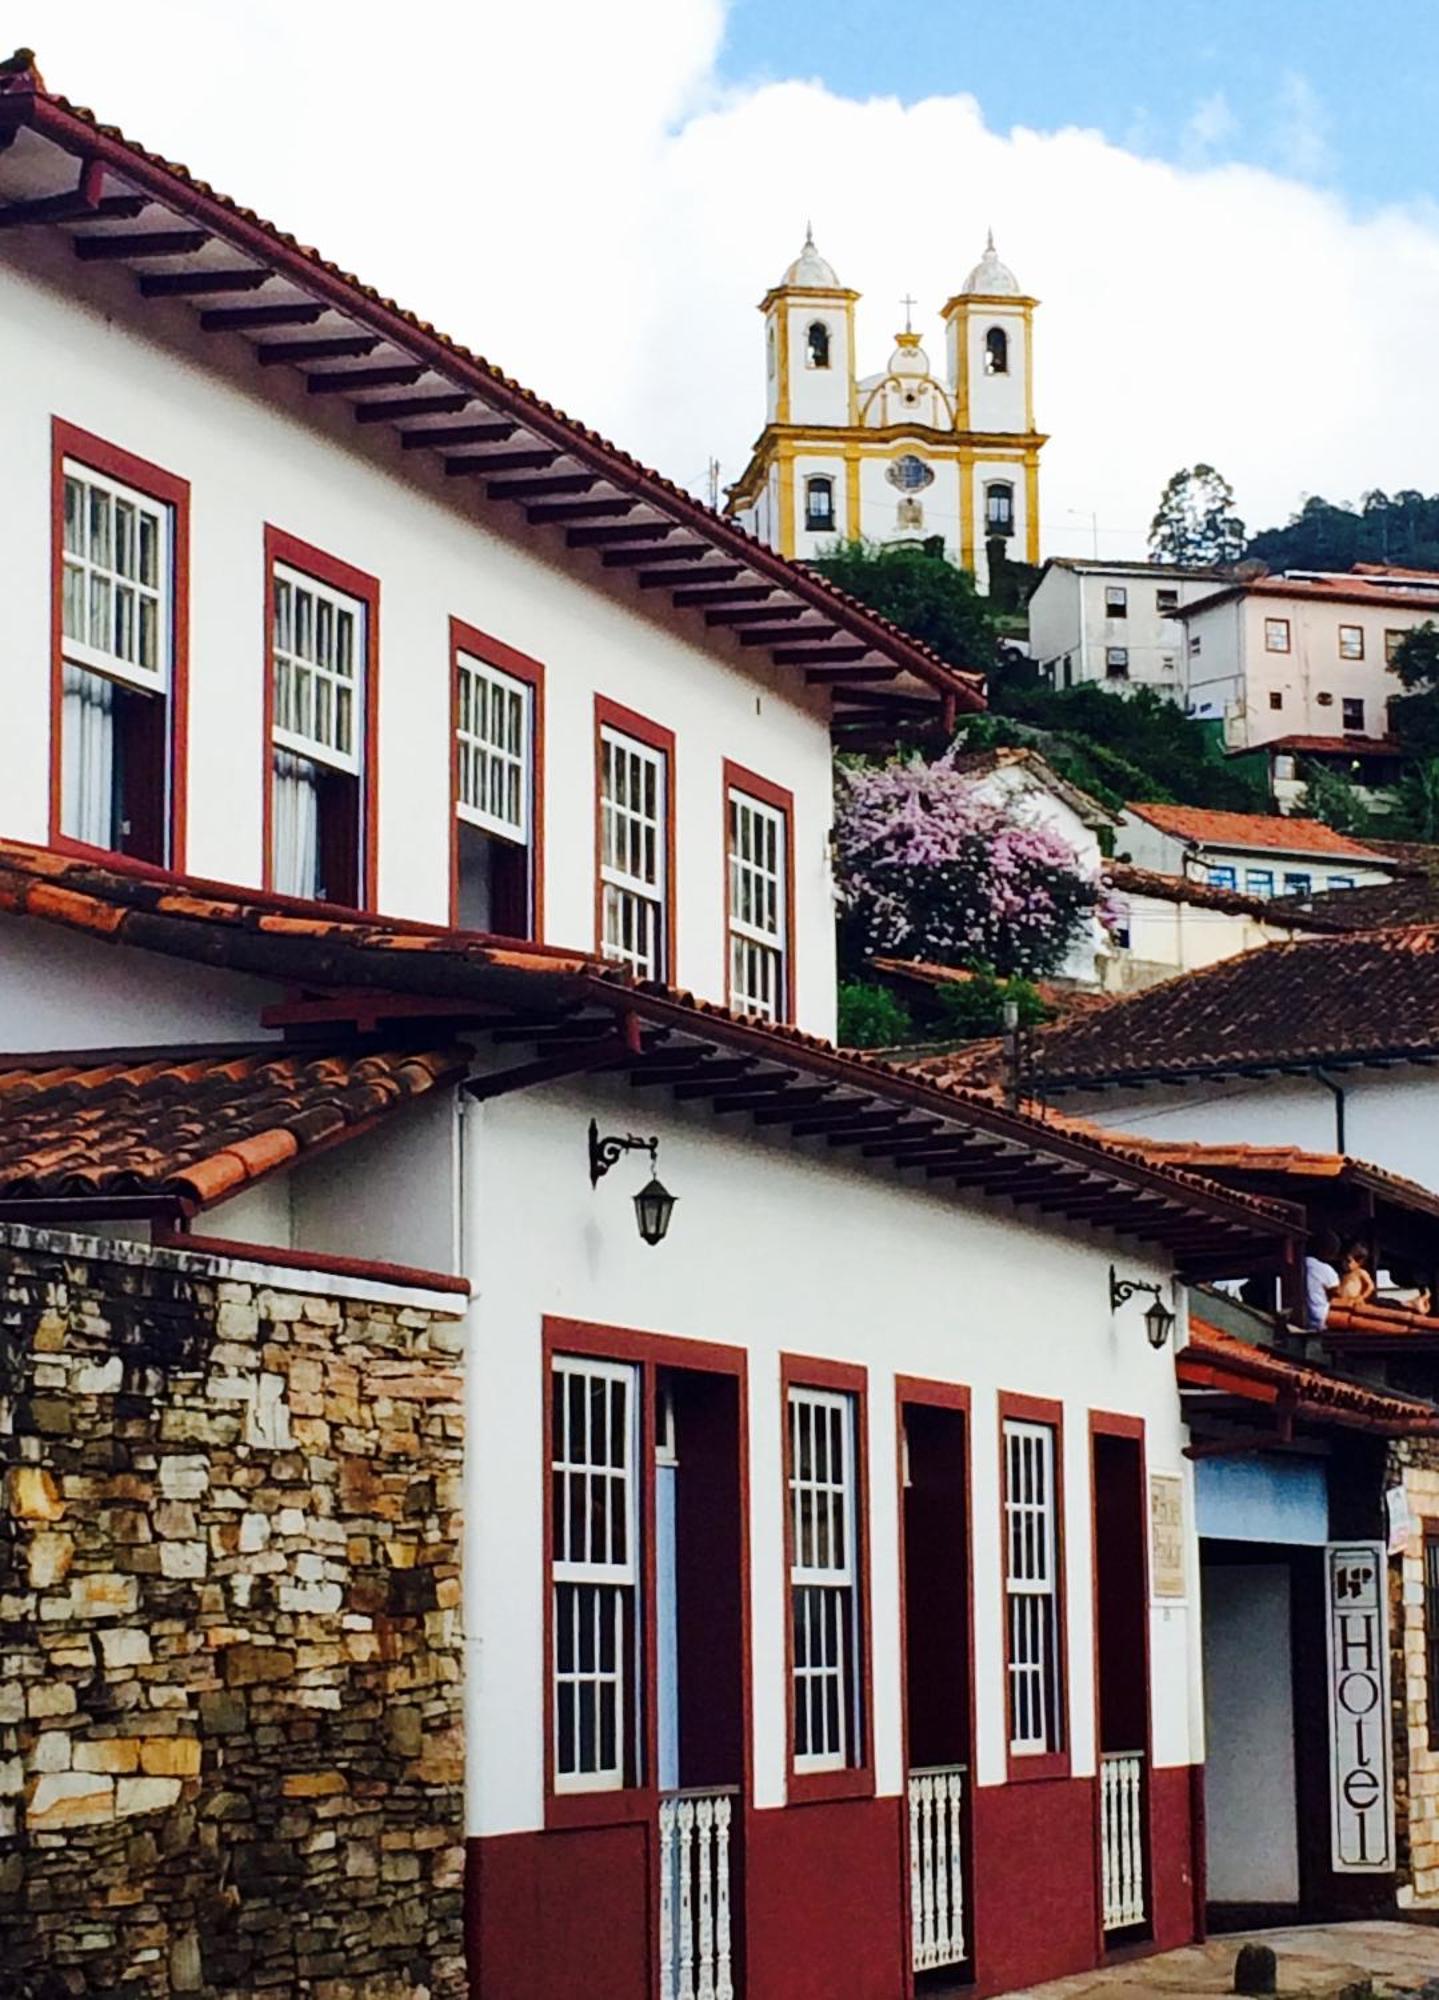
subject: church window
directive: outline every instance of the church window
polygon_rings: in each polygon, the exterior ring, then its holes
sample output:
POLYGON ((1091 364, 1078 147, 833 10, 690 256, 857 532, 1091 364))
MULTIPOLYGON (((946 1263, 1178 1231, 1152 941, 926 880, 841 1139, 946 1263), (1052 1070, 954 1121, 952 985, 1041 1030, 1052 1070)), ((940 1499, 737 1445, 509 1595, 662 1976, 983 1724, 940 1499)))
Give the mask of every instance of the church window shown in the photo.
POLYGON ((830 366, 830 330, 824 321, 815 321, 808 326, 806 337, 806 367, 827 370, 830 366))
POLYGON ((934 471, 921 459, 913 453, 903 455, 890 464, 886 471, 886 476, 889 482, 903 492, 913 493, 924 489, 934 481, 934 471))
POLYGON ((834 529, 834 482, 829 476, 812 476, 805 481, 805 527, 807 531, 826 533, 834 529))
POLYGON ((1008 336, 1003 328, 995 326, 988 329, 985 338, 985 349, 984 365, 986 375, 1001 375, 1009 373, 1008 336))
POLYGON ((989 483, 985 489, 985 509, 986 531, 989 536, 1007 536, 1012 534, 1014 529, 1014 488, 1008 481, 989 483))

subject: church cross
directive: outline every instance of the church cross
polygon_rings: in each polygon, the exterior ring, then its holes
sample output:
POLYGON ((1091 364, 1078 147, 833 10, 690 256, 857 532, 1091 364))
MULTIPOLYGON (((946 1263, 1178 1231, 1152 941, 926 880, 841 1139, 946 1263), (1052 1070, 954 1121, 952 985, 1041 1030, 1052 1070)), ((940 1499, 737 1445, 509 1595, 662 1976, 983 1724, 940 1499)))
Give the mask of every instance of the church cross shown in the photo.
POLYGON ((912 332, 911 311, 913 306, 919 302, 912 296, 907 294, 900 301, 905 310, 906 316, 905 330, 907 334, 912 332))

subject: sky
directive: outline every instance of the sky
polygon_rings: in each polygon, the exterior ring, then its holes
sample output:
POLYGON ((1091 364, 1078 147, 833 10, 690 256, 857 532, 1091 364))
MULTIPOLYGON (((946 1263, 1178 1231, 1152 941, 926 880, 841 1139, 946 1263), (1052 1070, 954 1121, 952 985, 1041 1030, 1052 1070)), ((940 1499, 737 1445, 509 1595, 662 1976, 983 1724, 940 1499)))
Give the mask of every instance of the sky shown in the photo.
POLYGON ((1225 472, 1253 529, 1285 520, 1308 493, 1354 502, 1370 487, 1439 489, 1439 399, 1430 390, 1439 287, 1439 144, 1426 91, 1439 63, 1439 10, 1404 0, 1088 0, 905 0, 430 0, 406 22, 383 0, 1 0, 9 42, 35 46, 48 84, 281 225, 681 482, 703 490, 710 458, 735 479, 762 423, 763 349, 758 300, 799 249, 807 219, 843 282, 857 289, 861 373, 884 366, 908 291, 937 363, 940 307, 979 255, 988 227, 1025 290, 1036 294, 1036 417, 1049 436, 1041 475, 1045 553, 1140 555, 1159 491, 1174 468, 1203 459, 1225 472))

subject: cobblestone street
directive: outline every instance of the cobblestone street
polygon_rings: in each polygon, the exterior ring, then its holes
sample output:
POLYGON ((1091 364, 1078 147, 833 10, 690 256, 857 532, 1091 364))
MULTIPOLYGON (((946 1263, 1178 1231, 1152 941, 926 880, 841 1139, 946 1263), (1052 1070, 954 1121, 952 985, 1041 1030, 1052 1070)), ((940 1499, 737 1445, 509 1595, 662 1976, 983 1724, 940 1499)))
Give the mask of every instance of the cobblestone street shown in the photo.
POLYGON ((1124 2000, 1131 1996, 1192 1996, 1225 1994, 1232 1990, 1234 1960, 1245 1941, 1270 1944, 1278 1958, 1278 1995, 1335 1995, 1344 1987, 1371 1980, 1376 1993, 1406 1993, 1439 1986, 1439 1928, 1392 1920, 1338 1925, 1288 1928, 1221 1936, 1198 1945, 1024 1989, 1038 2000, 1124 2000))

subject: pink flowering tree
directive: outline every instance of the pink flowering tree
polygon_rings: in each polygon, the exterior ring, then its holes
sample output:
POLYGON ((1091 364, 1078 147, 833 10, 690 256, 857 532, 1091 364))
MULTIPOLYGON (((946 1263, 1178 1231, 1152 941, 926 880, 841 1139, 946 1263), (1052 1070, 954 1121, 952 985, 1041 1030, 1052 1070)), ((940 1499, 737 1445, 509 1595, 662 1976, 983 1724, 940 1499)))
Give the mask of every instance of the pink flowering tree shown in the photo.
POLYGON ((1102 886, 1081 874, 1072 851, 1058 835, 976 797, 972 785, 944 757, 932 764, 894 762, 881 767, 842 768, 838 776, 836 811, 836 873, 841 905, 842 956, 855 972, 873 954, 958 966, 988 966, 1001 975, 1037 976, 1056 969, 1102 897, 1102 886))

